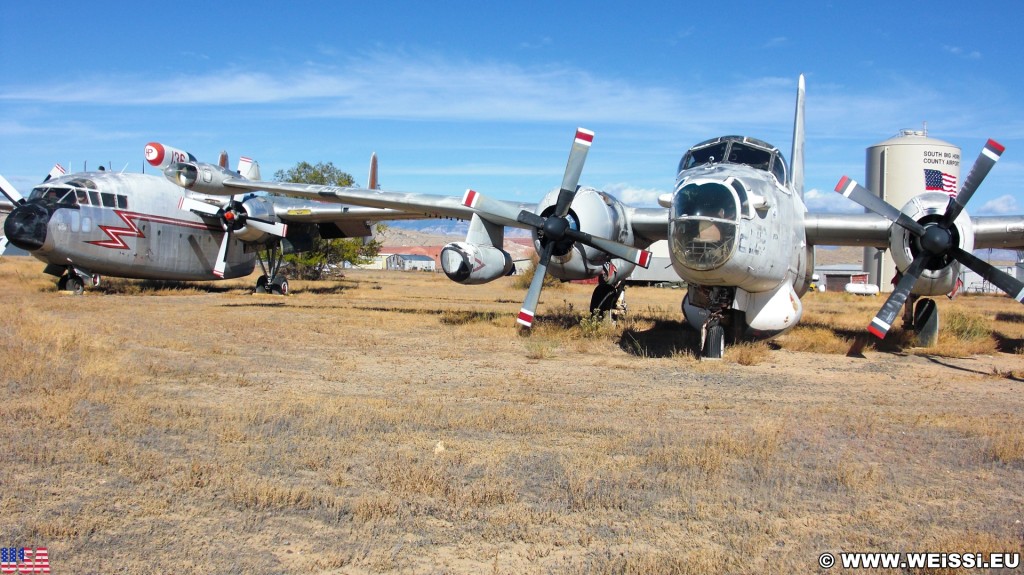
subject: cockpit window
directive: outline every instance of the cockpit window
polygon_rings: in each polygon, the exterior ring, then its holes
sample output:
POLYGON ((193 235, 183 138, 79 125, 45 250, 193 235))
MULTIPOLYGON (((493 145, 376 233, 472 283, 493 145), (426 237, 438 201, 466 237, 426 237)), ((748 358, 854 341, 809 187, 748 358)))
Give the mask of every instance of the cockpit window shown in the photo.
POLYGON ((40 186, 33 189, 30 195, 29 199, 42 199, 45 203, 54 204, 77 205, 76 189, 65 186, 40 186))
POLYGON ((75 178, 67 182, 68 185, 78 187, 94 190, 98 189, 97 185, 93 180, 86 178, 75 178))
POLYGON ((787 177, 787 166, 781 154, 775 154, 775 155, 771 170, 776 179, 781 185, 785 186, 788 182, 787 177))
POLYGON ((729 149, 728 162, 747 165, 761 170, 768 171, 771 159, 771 152, 762 149, 754 148, 738 142, 733 142, 729 149))
POLYGON ((727 141, 703 147, 696 146, 686 153, 680 163, 679 167, 679 171, 681 171, 705 164, 721 162, 725 156, 727 147, 727 141))
POLYGON ((727 163, 747 165, 759 170, 771 172, 780 183, 784 185, 787 181, 787 167, 781 154, 770 144, 753 138, 737 136, 726 136, 697 144, 684 155, 679 164, 677 173, 686 170, 706 164, 727 163))

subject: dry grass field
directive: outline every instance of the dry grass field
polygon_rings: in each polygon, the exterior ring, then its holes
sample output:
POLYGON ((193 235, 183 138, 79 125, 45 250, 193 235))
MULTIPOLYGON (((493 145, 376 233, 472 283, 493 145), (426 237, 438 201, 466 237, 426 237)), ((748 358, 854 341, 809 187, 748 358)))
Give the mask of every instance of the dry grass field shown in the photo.
POLYGON ((699 362, 688 349, 693 339, 681 332, 680 290, 631 288, 629 312, 616 326, 582 319, 591 287, 572 285, 543 292, 538 327, 530 338, 517 335, 513 317, 524 294, 508 280, 477 287, 458 286, 437 273, 351 272, 340 282, 292 283, 293 296, 250 296, 251 281, 180 285, 113 280, 80 298, 59 294, 34 259, 0 259, 0 364, 4 394, 0 409, 0 546, 48 546, 53 573, 473 573, 532 574, 813 573, 822 551, 1020 551, 1024 545, 1024 309, 1008 298, 972 297, 938 301, 947 333, 935 350, 914 349, 909 335, 896 330, 882 349, 869 344, 860 357, 846 356, 882 299, 810 294, 804 324, 775 343, 732 347, 722 362, 699 362))

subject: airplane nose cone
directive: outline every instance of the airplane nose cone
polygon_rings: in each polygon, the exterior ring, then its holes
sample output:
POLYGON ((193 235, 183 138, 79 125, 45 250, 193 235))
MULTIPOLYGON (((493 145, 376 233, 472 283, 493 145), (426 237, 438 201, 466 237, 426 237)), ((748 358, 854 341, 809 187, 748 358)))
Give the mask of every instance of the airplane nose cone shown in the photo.
POLYGON ((51 214, 46 208, 37 203, 30 203, 15 208, 8 216, 4 223, 4 234, 11 244, 27 251, 33 251, 42 247, 46 239, 48 222, 51 214))

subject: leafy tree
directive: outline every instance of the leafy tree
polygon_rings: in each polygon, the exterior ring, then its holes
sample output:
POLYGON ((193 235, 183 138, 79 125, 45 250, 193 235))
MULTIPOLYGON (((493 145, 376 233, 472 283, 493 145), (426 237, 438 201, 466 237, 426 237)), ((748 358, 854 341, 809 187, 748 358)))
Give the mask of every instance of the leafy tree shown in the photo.
MULTIPOLYGON (((356 265, 368 263, 379 253, 382 244, 375 239, 364 244, 362 238, 318 239, 314 243, 312 250, 283 257, 291 266, 293 275, 301 279, 316 280, 322 279, 332 266, 339 266, 346 262, 356 265)), ((274 181, 282 181, 343 187, 352 185, 354 181, 351 175, 334 166, 332 162, 312 164, 300 162, 288 170, 278 170, 274 175, 274 181)), ((377 223, 375 228, 378 234, 386 231, 386 224, 377 223)))

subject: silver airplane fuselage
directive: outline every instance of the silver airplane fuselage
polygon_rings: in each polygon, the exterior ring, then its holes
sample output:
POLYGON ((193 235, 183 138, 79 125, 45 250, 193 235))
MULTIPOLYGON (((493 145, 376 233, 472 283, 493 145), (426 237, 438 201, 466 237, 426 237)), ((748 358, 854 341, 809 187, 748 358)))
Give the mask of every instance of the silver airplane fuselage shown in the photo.
MULTIPOLYGON (((158 175, 104 172, 79 173, 52 179, 35 187, 25 204, 16 206, 5 222, 5 234, 12 244, 25 250, 48 265, 47 270, 57 275, 56 270, 75 269, 83 276, 95 277, 99 275, 145 279, 180 280, 213 280, 222 278, 213 273, 224 231, 219 225, 205 221, 199 216, 178 206, 187 192, 158 175)), ((247 276, 255 269, 256 255, 245 250, 241 242, 232 239, 223 278, 247 276)))
POLYGON ((743 313, 733 319, 745 337, 773 337, 794 326, 803 312, 799 297, 807 290, 814 252, 807 246, 804 224, 805 207, 802 200, 788 183, 788 167, 778 149, 760 140, 735 136, 727 136, 700 143, 689 150, 681 161, 670 208, 668 235, 673 269, 691 286, 684 307, 688 322, 699 330, 716 314, 724 316, 731 309, 743 313))

